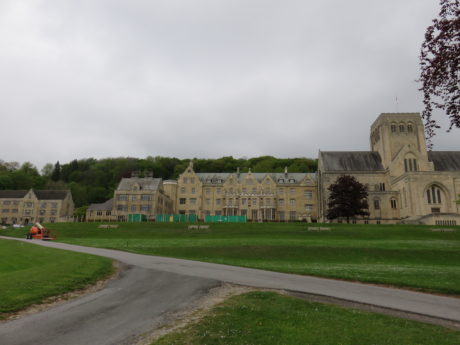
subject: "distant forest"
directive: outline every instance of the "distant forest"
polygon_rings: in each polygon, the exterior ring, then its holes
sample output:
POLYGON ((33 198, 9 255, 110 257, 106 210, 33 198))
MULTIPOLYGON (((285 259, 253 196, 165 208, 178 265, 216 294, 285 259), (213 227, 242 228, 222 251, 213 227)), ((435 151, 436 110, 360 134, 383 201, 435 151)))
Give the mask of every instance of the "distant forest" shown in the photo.
MULTIPOLYGON (((0 189, 28 189, 32 188, 41 189, 71 189, 76 207, 84 206, 93 203, 102 202, 112 197, 114 190, 122 177, 130 177, 132 172, 138 172, 140 177, 153 172, 153 176, 165 179, 176 179, 188 166, 190 159, 183 159, 164 157, 149 157, 144 159, 132 158, 78 159, 66 164, 46 164, 40 172, 34 165, 28 162, 21 164, 14 162, 7 162, 0 160, 0 189)), ((230 156, 216 159, 192 159, 195 172, 235 172, 239 166, 241 172, 247 172, 250 167, 252 172, 283 172, 286 166, 289 172, 315 172, 317 168, 317 160, 305 158, 277 158, 269 156, 265 156, 247 159, 236 159, 230 156)))

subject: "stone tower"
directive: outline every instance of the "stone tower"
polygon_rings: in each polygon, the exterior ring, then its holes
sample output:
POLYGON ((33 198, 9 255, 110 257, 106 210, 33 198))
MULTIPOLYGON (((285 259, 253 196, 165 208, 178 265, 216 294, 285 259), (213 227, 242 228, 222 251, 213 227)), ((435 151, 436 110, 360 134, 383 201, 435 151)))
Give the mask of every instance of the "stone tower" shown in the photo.
POLYGON ((428 156, 425 139, 424 127, 419 113, 382 113, 371 126, 371 131, 370 140, 371 150, 379 153, 381 157, 383 167, 389 170, 390 176, 400 176, 406 172, 419 171, 433 171, 433 164, 428 161, 428 156))

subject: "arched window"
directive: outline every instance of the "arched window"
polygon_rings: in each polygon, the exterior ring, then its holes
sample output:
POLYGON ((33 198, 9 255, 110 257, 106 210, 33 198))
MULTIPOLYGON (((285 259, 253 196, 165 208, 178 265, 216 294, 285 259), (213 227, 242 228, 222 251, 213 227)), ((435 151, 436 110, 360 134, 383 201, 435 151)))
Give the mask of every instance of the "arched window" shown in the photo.
POLYGON ((441 204, 443 199, 443 193, 441 189, 437 186, 435 185, 431 185, 426 191, 426 197, 428 204, 441 204))
POLYGON ((395 123, 391 123, 390 128, 391 128, 391 132, 394 133, 397 131, 397 124, 395 123))
POLYGON ((392 198, 390 201, 390 204, 392 209, 396 209, 397 207, 397 203, 396 199, 392 198))
POLYGON ((412 123, 408 123, 407 126, 407 132, 412 133, 413 131, 413 125, 412 123))
POLYGON ((405 132, 405 125, 402 121, 399 125, 399 131, 401 132, 405 132))
POLYGON ((418 171, 417 161, 414 155, 410 154, 408 154, 404 159, 404 168, 406 172, 414 171, 418 171))

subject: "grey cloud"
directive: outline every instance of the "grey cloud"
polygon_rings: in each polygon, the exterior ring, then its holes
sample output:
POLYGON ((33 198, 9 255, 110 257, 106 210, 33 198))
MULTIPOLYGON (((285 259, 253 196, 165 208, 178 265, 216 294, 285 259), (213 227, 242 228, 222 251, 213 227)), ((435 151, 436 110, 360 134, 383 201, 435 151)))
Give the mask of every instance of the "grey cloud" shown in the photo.
MULTIPOLYGON (((263 154, 316 157, 318 149, 368 150, 368 128, 379 113, 395 111, 421 111, 422 104, 417 82, 419 49, 426 27, 437 14, 437 4, 431 0, 385 1, 341 1, 315 2, 295 0, 283 1, 185 1, 181 0, 147 1, 108 0, 102 1, 11 1, 1 2, 0 15, 0 82, 2 127, 0 159, 30 161, 40 166, 45 163, 87 157, 166 155, 184 157, 254 156, 263 154), (39 144, 8 145, 13 141, 20 141, 25 132, 41 136, 39 144)), ((435 141, 435 149, 454 149, 460 146, 458 134, 439 131, 435 141)))

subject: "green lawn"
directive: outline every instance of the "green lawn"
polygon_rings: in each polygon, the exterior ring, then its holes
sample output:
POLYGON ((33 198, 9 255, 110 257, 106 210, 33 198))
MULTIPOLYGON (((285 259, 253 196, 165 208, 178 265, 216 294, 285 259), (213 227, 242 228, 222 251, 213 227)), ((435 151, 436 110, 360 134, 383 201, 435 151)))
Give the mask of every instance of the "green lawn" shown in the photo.
POLYGON ((460 344, 460 332, 447 329, 437 326, 371 313, 305 301, 268 292, 253 292, 231 298, 215 308, 197 324, 191 325, 180 331, 164 336, 153 344, 158 345, 202 345, 206 344, 219 345, 243 345, 247 344, 256 345, 329 345, 333 344, 338 345, 448 345, 460 344))
MULTIPOLYGON (((460 226, 453 232, 431 232, 432 226, 333 224, 331 232, 308 232, 306 223, 285 223, 211 224, 210 230, 187 230, 187 224, 124 223, 117 229, 97 229, 98 223, 70 223, 50 225, 58 231, 58 240, 69 243, 124 250, 138 253, 182 258, 300 274, 305 274, 375 283, 388 284, 451 294, 460 294, 460 226)), ((25 236, 25 230, 2 230, 0 233, 16 236, 25 236)))
POLYGON ((10 240, 0 240, 0 319, 5 318, 8 314, 22 309, 30 305, 41 302, 48 297, 83 288, 103 277, 108 276, 112 271, 112 264, 110 259, 89 255, 48 248, 10 240))

